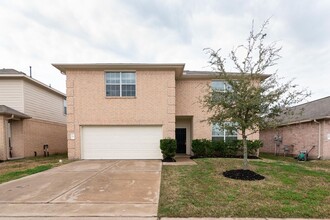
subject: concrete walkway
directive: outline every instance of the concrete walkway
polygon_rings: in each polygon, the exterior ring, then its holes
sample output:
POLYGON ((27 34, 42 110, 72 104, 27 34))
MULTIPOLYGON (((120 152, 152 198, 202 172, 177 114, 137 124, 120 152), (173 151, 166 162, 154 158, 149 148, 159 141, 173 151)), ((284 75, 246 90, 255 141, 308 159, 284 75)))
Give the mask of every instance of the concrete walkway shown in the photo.
POLYGON ((161 160, 86 160, 75 162, 65 165, 37 174, 6 183, 0 185, 0 217, 15 217, 9 219, 20 219, 20 217, 32 217, 30 219, 50 217, 61 217, 67 219, 70 217, 96 217, 116 217, 120 216, 133 217, 150 217, 155 218, 157 214, 159 196, 161 173, 161 160))

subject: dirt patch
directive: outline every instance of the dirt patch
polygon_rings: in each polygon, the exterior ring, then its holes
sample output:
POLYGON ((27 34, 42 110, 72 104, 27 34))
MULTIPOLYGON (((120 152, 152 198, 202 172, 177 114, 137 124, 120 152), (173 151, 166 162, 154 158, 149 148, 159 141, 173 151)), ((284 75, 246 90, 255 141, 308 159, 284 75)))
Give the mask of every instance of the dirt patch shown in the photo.
POLYGON ((252 181, 261 180, 265 179, 265 177, 261 175, 254 172, 255 171, 240 169, 236 169, 238 170, 231 170, 223 172, 223 176, 227 177, 228 178, 241 180, 252 181))
POLYGON ((51 164, 54 166, 56 166, 67 163, 69 162, 66 155, 64 154, 60 154, 56 155, 52 155, 48 157, 31 157, 22 159, 14 160, 10 160, 0 163, 0 175, 6 174, 6 173, 10 172, 23 171, 21 170, 31 169, 38 166, 44 165, 51 164), (62 163, 59 163, 59 160, 62 160, 62 163))

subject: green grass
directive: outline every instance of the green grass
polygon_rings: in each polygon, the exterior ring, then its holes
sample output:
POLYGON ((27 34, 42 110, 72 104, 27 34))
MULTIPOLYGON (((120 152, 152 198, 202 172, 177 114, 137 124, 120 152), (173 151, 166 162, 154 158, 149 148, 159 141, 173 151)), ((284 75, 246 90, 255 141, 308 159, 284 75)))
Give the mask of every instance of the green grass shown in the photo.
POLYGON ((6 173, 5 174, 0 176, 0 183, 6 182, 9 181, 33 174, 47 170, 53 167, 51 164, 47 164, 49 165, 43 165, 35 167, 35 168, 23 170, 10 172, 6 173))
POLYGON ((218 158, 200 159, 194 160, 199 164, 195 166, 163 166, 159 211, 159 216, 176 217, 256 217, 293 218, 325 218, 330 216, 330 165, 329 161, 318 161, 298 162, 291 158, 286 158, 274 157, 267 155, 262 155, 264 159, 260 160, 250 160, 250 169, 266 177, 266 180, 256 181, 245 181, 228 179, 222 176, 222 172, 227 170, 241 168, 243 160, 237 159, 218 158))
POLYGON ((63 154, 59 154, 55 155, 52 155, 48 157, 33 157, 16 160, 11 161, 7 161, 0 163, 0 183, 2 183, 6 182, 26 176, 30 175, 47 170, 60 165, 65 164, 70 162, 67 158, 67 156, 63 154), (59 160, 63 160, 60 164, 59 160))

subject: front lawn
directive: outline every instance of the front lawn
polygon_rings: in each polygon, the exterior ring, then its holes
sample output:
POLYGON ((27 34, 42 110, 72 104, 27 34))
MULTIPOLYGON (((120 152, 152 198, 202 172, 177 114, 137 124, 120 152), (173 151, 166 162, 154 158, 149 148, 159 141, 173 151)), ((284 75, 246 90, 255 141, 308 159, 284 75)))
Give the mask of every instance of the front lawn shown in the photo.
POLYGON ((36 173, 44 171, 49 169, 53 167, 59 166, 66 163, 70 162, 67 158, 67 154, 59 154, 57 155, 51 155, 48 157, 33 157, 21 159, 17 160, 7 161, 0 163, 0 183, 6 182, 36 173), (60 164, 59 160, 63 160, 60 164))
POLYGON ((330 161, 318 161, 298 162, 291 158, 273 157, 270 155, 262 155, 263 160, 249 160, 250 169, 266 177, 266 180, 256 181, 246 181, 229 179, 222 176, 222 173, 227 170, 242 168, 242 159, 219 158, 195 159, 198 165, 194 166, 163 166, 159 211, 159 216, 174 217, 261 217, 296 218, 300 217, 307 218, 326 218, 330 216, 330 161))

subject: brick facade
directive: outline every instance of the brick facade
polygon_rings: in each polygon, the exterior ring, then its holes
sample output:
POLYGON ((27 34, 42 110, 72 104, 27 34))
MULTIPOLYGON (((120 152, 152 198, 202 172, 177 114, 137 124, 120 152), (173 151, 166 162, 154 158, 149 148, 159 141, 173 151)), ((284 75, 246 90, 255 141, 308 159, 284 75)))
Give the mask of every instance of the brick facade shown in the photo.
POLYGON ((68 147, 68 155, 70 159, 77 159, 81 157, 80 128, 85 125, 163 125, 163 137, 175 138, 175 97, 176 93, 175 84, 175 71, 136 71, 136 97, 107 98, 105 90, 104 71, 67 71, 67 103, 68 113, 67 117, 68 147))
MULTIPOLYGON (((167 70, 147 67, 147 69, 138 69, 133 71, 136 73, 136 97, 106 97, 105 74, 107 68, 112 69, 114 67, 110 65, 103 68, 98 67, 84 66, 80 68, 73 67, 64 71, 67 77, 67 107, 68 111, 67 118, 68 154, 70 159, 81 159, 81 127, 91 125, 161 125, 163 129, 163 138, 169 137, 175 138, 176 119, 183 123, 189 133, 187 144, 190 145, 192 139, 203 138, 212 139, 212 126, 205 121, 208 117, 206 110, 202 108, 200 100, 207 91, 211 78, 195 79, 182 78, 182 72, 178 74, 176 70, 169 68, 167 70)), ((255 134, 249 139, 257 139, 259 134, 255 134)), ((191 153, 191 146, 187 146, 187 154, 191 153)), ((131 66, 129 68, 135 68, 131 66)))
POLYGON ((320 124, 313 121, 302 123, 285 126, 280 127, 276 129, 268 129, 260 132, 260 140, 262 140, 264 144, 264 147, 260 149, 260 152, 275 153, 275 145, 274 136, 278 135, 282 137, 282 143, 277 147, 277 151, 280 155, 284 155, 284 148, 287 144, 290 150, 288 154, 296 156, 300 150, 310 150, 314 146, 309 155, 311 159, 312 158, 316 159, 320 155, 322 159, 330 159, 330 120, 319 120, 320 124), (319 128, 320 130, 320 154, 319 151, 319 128))

